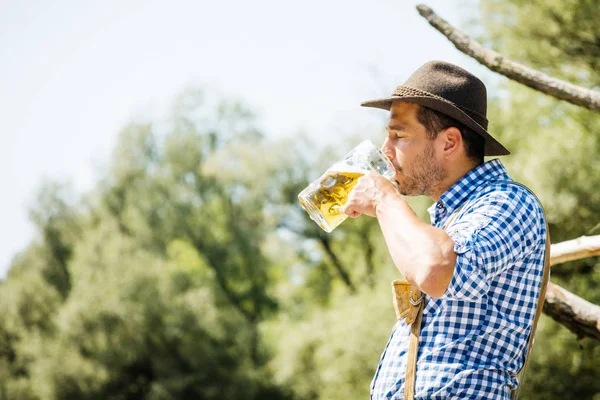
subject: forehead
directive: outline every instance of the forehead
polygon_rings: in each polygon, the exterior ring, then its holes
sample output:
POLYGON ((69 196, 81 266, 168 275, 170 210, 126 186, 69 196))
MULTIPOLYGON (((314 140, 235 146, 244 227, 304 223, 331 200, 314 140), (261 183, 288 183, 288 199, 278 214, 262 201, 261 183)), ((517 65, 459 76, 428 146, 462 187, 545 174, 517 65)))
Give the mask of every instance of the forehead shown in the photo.
POLYGON ((419 107, 419 105, 413 103, 409 103, 400 101, 394 101, 390 109, 390 122, 403 123, 417 123, 417 114, 419 107))
POLYGON ((408 103, 404 101, 394 101, 390 110, 390 119, 393 120, 403 121, 410 120, 416 120, 417 114, 418 109, 419 111, 419 105, 412 103, 408 103))

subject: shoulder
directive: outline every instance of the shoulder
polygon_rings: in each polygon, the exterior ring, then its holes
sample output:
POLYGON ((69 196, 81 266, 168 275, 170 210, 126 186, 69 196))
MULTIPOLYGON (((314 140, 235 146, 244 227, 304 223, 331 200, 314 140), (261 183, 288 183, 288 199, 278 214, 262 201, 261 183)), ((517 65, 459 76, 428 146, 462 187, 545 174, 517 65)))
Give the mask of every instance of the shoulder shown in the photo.
POLYGON ((539 201, 532 191, 523 185, 512 181, 494 181, 477 189, 472 197, 467 201, 466 208, 473 210, 490 208, 491 210, 504 211, 508 213, 516 213, 520 214, 525 213, 533 213, 535 217, 543 218, 543 212, 542 207, 539 201))
POLYGON ((533 192, 526 187, 513 181, 504 180, 492 182, 479 188, 467 202, 461 216, 467 219, 471 219, 475 215, 489 223, 497 229, 528 231, 529 233, 539 237, 545 235, 545 219, 542 206, 533 192))
POLYGON ((546 231, 546 226, 541 206, 534 194, 526 188, 511 182, 494 182, 480 188, 466 201, 456 218, 447 231, 455 243, 455 252, 460 255, 471 250, 482 263, 482 267, 486 272, 486 276, 492 276, 518 260, 533 252, 541 251, 545 245, 546 231))

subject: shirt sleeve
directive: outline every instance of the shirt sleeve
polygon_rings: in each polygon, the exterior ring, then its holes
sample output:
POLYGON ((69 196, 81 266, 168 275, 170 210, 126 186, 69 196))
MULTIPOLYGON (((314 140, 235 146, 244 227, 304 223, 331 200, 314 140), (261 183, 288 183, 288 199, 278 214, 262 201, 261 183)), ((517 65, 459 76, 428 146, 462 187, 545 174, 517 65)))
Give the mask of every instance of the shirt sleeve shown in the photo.
POLYGON ((532 251, 535 245, 540 242, 543 220, 543 214, 537 202, 529 192, 517 185, 505 185, 502 191, 498 190, 485 194, 459 216, 446 230, 454 242, 454 250, 457 256, 453 277, 442 298, 474 301, 485 295, 489 290, 492 279, 512 266, 532 251))

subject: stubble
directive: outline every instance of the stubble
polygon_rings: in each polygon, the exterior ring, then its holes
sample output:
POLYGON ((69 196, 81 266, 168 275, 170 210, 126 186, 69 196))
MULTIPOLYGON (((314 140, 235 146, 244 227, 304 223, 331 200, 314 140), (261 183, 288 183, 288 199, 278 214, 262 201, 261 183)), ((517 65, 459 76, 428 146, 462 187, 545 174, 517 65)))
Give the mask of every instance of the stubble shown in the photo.
POLYGON ((402 171, 405 176, 405 180, 399 188, 401 194, 408 196, 415 196, 422 195, 431 196, 432 193, 435 193, 437 188, 443 180, 447 177, 448 173, 435 159, 433 142, 431 141, 426 146, 422 154, 416 158, 414 163, 410 170, 403 168, 402 171))

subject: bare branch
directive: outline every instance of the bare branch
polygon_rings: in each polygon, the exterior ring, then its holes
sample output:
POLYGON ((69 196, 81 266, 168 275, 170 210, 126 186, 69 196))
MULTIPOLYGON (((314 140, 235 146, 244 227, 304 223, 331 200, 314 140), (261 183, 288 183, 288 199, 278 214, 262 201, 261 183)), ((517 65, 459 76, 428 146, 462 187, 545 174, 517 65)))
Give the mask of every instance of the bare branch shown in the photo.
POLYGON ((600 93, 549 76, 538 71, 508 59, 499 53, 484 47, 479 43, 472 39, 440 17, 430 8, 424 5, 418 5, 417 10, 431 25, 449 39, 457 49, 475 59, 483 65, 496 72, 536 90, 551 96, 594 111, 600 111, 600 93))
POLYGON ((343 282, 345 283, 351 293, 356 293, 356 288, 352 282, 349 274, 340 261, 336 254, 331 247, 331 240, 328 236, 321 235, 318 240, 322 245, 325 251, 328 255, 335 268, 343 282))
MULTIPOLYGON (((590 337, 600 341, 600 307, 589 302, 550 282, 547 289, 543 312, 548 315, 574 333, 580 338, 590 337)), ((593 256, 600 254, 600 235, 586 236, 552 245, 550 263, 553 265, 593 256)))
POLYGON ((594 236, 583 236, 576 239, 551 245, 551 253, 550 264, 553 265, 584 258, 600 255, 600 235, 594 236))
POLYGON ((366 277, 365 279, 369 287, 373 288, 375 284, 375 279, 374 275, 375 267, 373 257, 375 249, 373 244, 371 240, 371 236, 369 234, 369 224, 365 224, 360 232, 361 241, 363 242, 364 246, 365 253, 366 271, 366 277))
POLYGON ((549 283, 547 289, 545 301, 543 309, 544 313, 548 315, 574 333, 580 338, 589 337, 600 341, 600 307, 589 302, 571 293, 557 285, 549 283))

